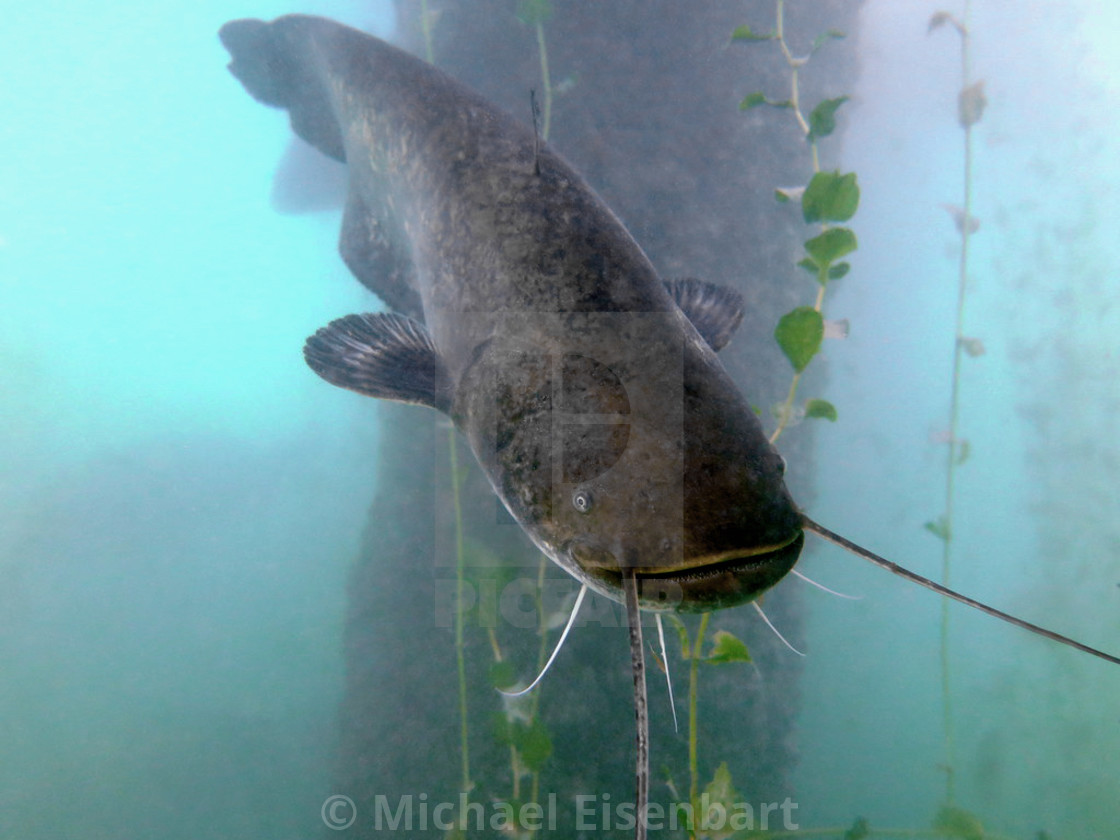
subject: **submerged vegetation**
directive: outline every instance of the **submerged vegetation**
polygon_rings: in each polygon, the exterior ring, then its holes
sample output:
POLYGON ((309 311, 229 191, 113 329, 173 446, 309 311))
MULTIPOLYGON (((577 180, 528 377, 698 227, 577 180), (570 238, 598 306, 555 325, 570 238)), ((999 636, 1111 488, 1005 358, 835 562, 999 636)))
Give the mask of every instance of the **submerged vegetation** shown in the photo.
MULTIPOLYGON (((773 410, 778 424, 769 439, 775 442, 786 428, 806 416, 837 420, 837 410, 826 400, 810 399, 800 407, 795 404, 801 375, 821 348, 824 337, 847 337, 847 322, 840 325, 824 320, 823 305, 828 282, 847 276, 850 266, 842 259, 857 249, 855 233, 839 224, 850 221, 859 206, 859 190, 855 173, 822 172, 817 141, 834 132, 836 111, 848 100, 847 95, 821 101, 806 117, 802 107, 798 75, 821 46, 844 35, 831 29, 817 37, 806 56, 794 56, 785 38, 783 22, 784 0, 776 0, 776 26, 773 32, 759 33, 746 24, 733 30, 733 42, 777 42, 790 72, 790 98, 775 100, 758 91, 747 95, 739 105, 742 110, 765 106, 791 111, 809 147, 813 174, 806 187, 780 188, 774 192, 781 203, 800 201, 804 223, 820 225, 819 233, 803 242, 807 256, 797 263, 819 284, 813 305, 794 308, 779 320, 774 337, 794 370, 787 398, 773 410)), ((954 471, 968 460, 970 442, 959 435, 961 369, 963 358, 983 355, 984 342, 963 332, 969 269, 969 242, 980 226, 972 212, 973 128, 981 119, 986 103, 983 82, 972 80, 967 0, 963 20, 945 11, 936 12, 929 21, 929 33, 949 24, 961 38, 962 81, 958 98, 958 121, 964 133, 962 206, 946 205, 960 237, 957 298, 947 447, 944 514, 925 525, 943 544, 942 585, 950 586, 954 471)), ((941 601, 940 644, 946 787, 943 803, 926 829, 873 827, 865 817, 858 817, 847 827, 810 828, 766 833, 769 837, 834 837, 850 840, 877 837, 916 837, 1009 840, 1006 836, 986 830, 978 816, 955 805, 955 743, 951 697, 948 598, 941 601)), ((683 624, 676 622, 682 637, 683 658, 690 661, 689 721, 695 721, 699 651, 708 616, 703 617, 694 648, 690 649, 683 624)), ((721 765, 705 791, 710 794, 733 789, 726 765, 721 765)), ((695 735, 690 726, 690 802, 697 803, 695 735)), ((693 838, 722 836, 717 833, 706 833, 690 826, 693 838)), ((751 661, 744 646, 739 661, 751 661)))
MULTIPOLYGON (((985 352, 980 339, 966 336, 963 331, 969 270, 970 238, 979 228, 979 223, 972 213, 973 126, 980 120, 986 103, 982 82, 973 82, 971 76, 970 34, 968 27, 969 8, 966 0, 964 17, 962 21, 946 11, 936 12, 929 21, 929 33, 949 24, 959 34, 961 42, 962 81, 958 101, 958 121, 964 133, 962 207, 947 206, 960 237, 955 325, 948 429, 945 442, 947 449, 944 500, 944 511, 937 519, 925 523, 925 528, 942 541, 941 584, 950 586, 953 532, 954 486, 956 469, 965 463, 970 453, 969 440, 959 437, 961 371, 964 356, 975 357, 985 352)), ((940 630, 940 657, 944 738, 945 744, 946 804, 950 807, 955 799, 955 779, 956 753, 951 688, 951 670, 949 650, 949 604, 944 600, 941 605, 940 630)))
POLYGON ((738 26, 731 35, 733 43, 776 42, 790 73, 789 99, 773 99, 760 92, 751 92, 740 102, 740 109, 745 110, 763 105, 788 110, 793 116, 808 146, 813 174, 807 185, 774 190, 779 202, 800 202, 804 223, 819 226, 820 231, 804 241, 805 256, 796 263, 818 283, 813 304, 796 307, 781 318, 775 330, 775 339, 794 370, 786 399, 773 410, 777 425, 769 439, 775 443, 786 428, 806 417, 836 421, 838 414, 832 403, 816 397, 798 406, 796 400, 802 374, 820 350, 824 339, 847 337, 848 322, 826 321, 823 314, 824 298, 830 281, 838 280, 848 275, 850 264, 843 260, 857 249, 857 239, 851 228, 840 226, 852 218, 858 209, 859 191, 856 174, 821 170, 818 142, 835 131, 837 111, 850 97, 844 96, 822 100, 806 116, 803 109, 800 85, 800 72, 820 48, 833 39, 844 38, 843 33, 833 29, 817 36, 806 55, 795 57, 786 39, 784 20, 784 0, 777 0, 775 30, 760 34, 747 25, 738 26))
MULTIPOLYGON (((776 100, 761 92, 749 93, 739 104, 741 111, 766 106, 791 114, 807 146, 812 175, 803 186, 775 188, 775 198, 780 204, 800 205, 803 222, 814 229, 803 241, 804 254, 795 263, 817 284, 811 302, 794 308, 779 319, 773 336, 793 369, 787 397, 772 409, 776 424, 769 438, 773 442, 804 417, 838 420, 835 405, 819 397, 797 402, 802 375, 828 338, 846 338, 848 323, 826 320, 824 306, 828 285, 849 275, 848 257, 859 247, 855 233, 847 225, 859 208, 860 192, 856 173, 821 169, 819 142, 835 132, 837 112, 850 98, 844 95, 822 100, 807 112, 802 100, 800 74, 821 47, 845 35, 830 29, 816 38, 805 55, 795 56, 785 36, 783 0, 775 0, 775 30, 761 33, 744 24, 731 33, 733 43, 776 43, 789 71, 789 98, 776 100)), ((670 766, 662 764, 661 779, 676 804, 675 822, 692 840, 759 837, 828 838, 928 837, 967 840, 1011 840, 985 829, 978 816, 955 805, 955 748, 950 690, 947 600, 942 602, 941 652, 946 788, 942 803, 925 828, 880 828, 859 815, 849 825, 756 832, 753 823, 730 830, 726 822, 714 818, 742 800, 726 762, 719 762, 708 779, 700 771, 698 710, 701 702, 701 675, 711 667, 753 663, 746 643, 724 629, 709 633, 711 613, 702 614, 693 629, 677 616, 669 616, 679 640, 680 663, 687 663, 687 793, 670 766)), ((958 433, 962 359, 983 354, 983 342, 963 333, 970 239, 979 226, 972 212, 972 128, 981 118, 985 103, 982 83, 971 81, 967 11, 963 22, 947 12, 937 12, 929 22, 930 31, 949 25, 961 35, 963 76, 957 116, 965 135, 964 192, 961 207, 948 207, 960 236, 958 295, 956 317, 944 513, 925 527, 943 542, 942 583, 949 584, 955 470, 968 459, 970 446, 958 433)), ((464 479, 459 472, 454 428, 449 437, 457 567, 455 638, 459 682, 461 791, 471 802, 498 795, 499 781, 472 779, 468 748, 471 728, 464 654, 464 626, 474 607, 463 599, 468 570, 478 577, 469 582, 477 588, 487 576, 496 588, 511 581, 513 569, 464 537, 460 496, 464 479)), ((541 802, 541 775, 553 752, 553 737, 541 715, 539 690, 526 696, 505 696, 502 711, 491 723, 491 737, 509 750, 509 791, 499 795, 512 811, 541 802)), ((516 16, 535 36, 540 62, 543 123, 536 128, 546 140, 551 128, 553 94, 545 35, 553 10, 547 0, 521 0, 516 16)), ((552 612, 546 609, 543 593, 546 558, 540 556, 535 600, 539 646, 534 674, 545 666, 550 631, 559 625, 571 607, 571 597, 552 612)), ((496 628, 477 615, 479 627, 485 627, 492 660, 489 678, 492 688, 505 692, 525 687, 508 658, 496 628)), ((533 837, 537 830, 509 824, 510 836, 533 837)), ((665 658, 652 653, 665 672, 673 668, 663 647, 665 658)), ((463 835, 463 816, 450 836, 463 835)), ((424 36, 430 46, 430 32, 425 24, 424 36)))

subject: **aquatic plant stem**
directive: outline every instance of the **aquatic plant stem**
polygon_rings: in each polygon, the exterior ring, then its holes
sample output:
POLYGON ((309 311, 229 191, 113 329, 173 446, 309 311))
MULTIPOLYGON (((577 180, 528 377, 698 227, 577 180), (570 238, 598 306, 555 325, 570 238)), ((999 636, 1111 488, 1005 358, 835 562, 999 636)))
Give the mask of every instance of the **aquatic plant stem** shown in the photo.
POLYGON ((776 443, 778 439, 789 423, 801 378, 801 372, 795 372, 791 380, 790 386, 787 393, 787 397, 778 409, 778 424, 768 440, 772 444, 776 443))
MULTIPOLYGON (((536 673, 542 673, 548 658, 549 652, 547 640, 548 634, 548 616, 545 611, 543 600, 543 592, 547 559, 545 555, 541 553, 538 564, 536 604, 538 613, 538 630, 540 639, 536 673)), ((540 697, 540 692, 534 692, 531 697, 531 706, 530 719, 534 719, 539 709, 540 697)))
MULTIPOLYGON (((784 37, 784 0, 776 0, 776 37, 783 55, 791 71, 791 89, 790 106, 793 113, 803 134, 809 137, 811 129, 800 109, 799 69, 806 61, 794 57, 784 37)), ((817 146, 815 141, 810 141, 814 171, 819 171, 819 163, 817 146)))
POLYGON ((540 59, 542 83, 544 98, 542 134, 542 139, 548 140, 550 131, 553 91, 551 83, 547 49, 544 32, 543 22, 538 20, 535 26, 540 59))
MULTIPOLYGON (((949 438, 947 448, 941 581, 944 586, 950 586, 951 580, 955 471, 960 459, 958 435, 960 412, 960 385, 965 336, 963 330, 968 281, 969 251, 972 221, 973 122, 964 122, 963 196, 963 217, 959 224, 961 241, 958 265, 958 276, 949 418, 949 438)), ((940 640, 941 683, 945 747, 946 803, 953 804, 955 797, 955 730, 953 718, 950 649, 950 614, 947 600, 941 604, 940 640)), ((970 34, 970 1, 965 0, 964 19, 958 29, 961 39, 961 91, 967 90, 971 84, 970 34)))
MULTIPOLYGON (((538 19, 535 24, 536 36, 540 60, 542 84, 544 96, 543 119, 541 138, 547 142, 550 132, 553 90, 551 83, 547 47, 544 32, 543 21, 538 19)), ((540 643, 538 651, 537 671, 538 675, 543 671, 548 655, 548 617, 545 612, 542 596, 545 576, 546 558, 542 553, 539 559, 536 602, 538 610, 540 643)), ((519 799, 519 771, 516 750, 511 744, 511 751, 513 755, 514 789, 514 800, 519 799)), ((539 713, 540 699, 540 691, 532 694, 529 718, 530 723, 535 722, 539 713)), ((531 778, 531 795, 530 802, 538 802, 540 773, 534 769, 531 778)), ((530 831, 530 836, 534 835, 536 831, 530 831)))
POLYGON ((455 639, 459 695, 461 770, 460 791, 466 794, 470 789, 469 748, 469 732, 464 644, 464 609, 465 557, 462 512, 460 493, 460 476, 458 463, 456 431, 453 426, 449 431, 449 449, 455 528, 456 552, 456 606, 455 639))
MULTIPOLYGON (((544 608, 543 595, 547 557, 542 553, 539 558, 538 569, 536 602, 538 611, 540 643, 538 649, 537 671, 538 675, 543 671, 548 657, 548 616, 544 608)), ((532 692, 529 719, 530 724, 536 721, 539 712, 541 691, 532 692)), ((529 801, 534 803, 538 801, 540 771, 534 770, 531 777, 531 792, 529 801)), ((519 800, 519 779, 515 765, 515 777, 514 800, 519 800)), ((535 834, 535 830, 529 830, 530 837, 535 834)))
MULTIPOLYGON (((699 807, 698 738, 698 680, 703 641, 711 614, 706 612, 702 615, 690 656, 689 685, 689 763, 690 783, 689 800, 691 804, 694 823, 698 819, 699 807)), ((694 824, 692 834, 696 834, 694 824)))
MULTIPOLYGON (((519 799, 520 782, 519 761, 516 747, 513 743, 509 744, 511 775, 513 788, 511 796, 515 800, 519 799)), ((504 658, 497 635, 493 627, 488 627, 487 631, 492 653, 495 663, 502 663, 504 658)))
POLYGON ((431 17, 428 8, 427 0, 420 0, 421 16, 421 27, 425 48, 425 57, 428 63, 434 63, 434 58, 431 29, 431 17))
MULTIPOLYGON (((791 74, 789 107, 795 118, 800 130, 809 142, 813 174, 821 172, 818 145, 812 134, 812 130, 801 109, 799 71, 807 60, 794 57, 784 36, 784 0, 776 0, 776 16, 775 37, 791 74)), ((778 424, 770 436, 769 440, 771 444, 775 443, 790 423, 801 377, 801 372, 794 372, 785 401, 778 408, 778 424)), ((826 268, 819 280, 821 284, 813 308, 818 312, 822 312, 824 295, 828 279, 826 268)), ((827 229, 828 225, 822 225, 822 229, 827 229)))
MULTIPOLYGON (((542 84, 544 100, 541 135, 542 139, 547 142, 550 133, 553 92, 551 82, 547 48, 544 31, 543 21, 538 19, 535 24, 536 36, 540 61, 542 84)), ((541 673, 548 657, 547 634, 547 615, 545 614, 542 596, 544 581, 546 559, 543 554, 539 558, 537 596, 537 604, 540 623, 539 628, 540 638, 537 673, 541 673)), ((540 692, 533 693, 530 717, 530 721, 535 721, 539 710, 540 692)), ((539 772, 534 771, 532 778, 532 801, 536 803, 539 790, 539 772)))

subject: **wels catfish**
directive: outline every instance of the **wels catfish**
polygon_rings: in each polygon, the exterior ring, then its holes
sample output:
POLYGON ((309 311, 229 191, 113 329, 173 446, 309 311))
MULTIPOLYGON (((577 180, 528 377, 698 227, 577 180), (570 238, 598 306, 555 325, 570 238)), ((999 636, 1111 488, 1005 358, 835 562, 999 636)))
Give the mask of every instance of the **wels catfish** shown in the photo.
POLYGON ((806 529, 909 579, 1021 626, 1118 663, 1116 659, 958 595, 885 560, 816 524, 798 510, 783 482, 784 463, 716 355, 742 320, 738 293, 694 280, 664 282, 624 226, 582 178, 530 128, 431 65, 378 39, 321 17, 290 15, 273 21, 239 20, 224 25, 219 36, 233 57, 229 68, 256 100, 288 110, 294 132, 321 152, 349 166, 349 190, 339 249, 351 272, 398 312, 347 316, 319 331, 304 348, 308 364, 329 382, 372 396, 426 405, 447 413, 465 436, 498 496, 543 553, 590 587, 621 602, 624 572, 633 571, 643 609, 705 611, 749 602, 783 578, 798 560, 806 529))
POLYGON ((438 69, 373 37, 325 19, 293 15, 270 22, 239 20, 224 25, 219 36, 233 57, 229 68, 256 100, 288 110, 294 131, 321 152, 348 165, 349 189, 339 247, 349 269, 396 312, 347 316, 318 331, 305 345, 306 362, 327 381, 370 396, 426 405, 446 413, 461 431, 503 503, 536 545, 583 584, 627 605, 638 717, 639 814, 646 799, 644 670, 638 610, 710 611, 751 601, 782 579, 797 562, 807 529, 904 577, 1043 635, 1119 664, 1119 659, 985 606, 915 575, 819 526, 798 510, 783 482, 784 462, 716 355, 740 322, 742 301, 735 293, 695 280, 665 282, 616 216, 567 162, 524 125, 438 69))
POLYGON ((754 598, 780 580, 796 562, 804 539, 801 517, 783 483, 783 460, 715 355, 742 317, 737 294, 693 280, 663 284, 653 265, 614 214, 576 172, 524 125, 425 62, 372 37, 326 20, 292 15, 272 22, 235 21, 222 28, 221 38, 234 57, 230 69, 257 100, 288 109, 294 131, 324 153, 348 163, 350 181, 339 250, 357 277, 403 314, 355 315, 336 321, 308 341, 306 360, 324 379, 364 394, 431 406, 447 413, 464 435, 505 506, 543 552, 586 585, 621 602, 623 569, 636 571, 644 607, 696 611, 732 606, 754 598))

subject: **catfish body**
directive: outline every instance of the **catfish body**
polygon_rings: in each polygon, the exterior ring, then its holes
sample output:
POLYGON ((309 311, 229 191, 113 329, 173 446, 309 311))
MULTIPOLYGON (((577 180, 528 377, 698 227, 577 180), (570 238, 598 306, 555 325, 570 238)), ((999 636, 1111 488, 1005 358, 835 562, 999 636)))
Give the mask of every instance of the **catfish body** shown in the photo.
POLYGON ((697 281, 663 282, 644 253, 607 206, 567 163, 520 122, 430 65, 371 36, 321 18, 292 15, 272 21, 240 20, 223 26, 220 37, 232 55, 231 70, 256 99, 288 110, 294 131, 320 151, 349 165, 349 189, 339 248, 350 270, 397 313, 347 316, 311 337, 304 352, 311 367, 329 381, 368 395, 428 405, 447 413, 464 435, 505 506, 541 550, 579 580, 619 601, 624 570, 634 570, 644 609, 708 610, 749 601, 781 579, 797 560, 803 540, 801 518, 783 483, 783 462, 716 356, 742 316, 737 295, 697 281))

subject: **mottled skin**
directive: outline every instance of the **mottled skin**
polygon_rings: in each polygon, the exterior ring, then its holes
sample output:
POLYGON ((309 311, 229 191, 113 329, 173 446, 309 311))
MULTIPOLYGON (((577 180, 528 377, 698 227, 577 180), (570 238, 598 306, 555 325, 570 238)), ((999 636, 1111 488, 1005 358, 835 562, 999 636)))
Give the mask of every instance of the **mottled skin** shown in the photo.
POLYGON ((350 191, 339 249, 353 273, 394 308, 424 322, 438 358, 439 391, 430 402, 450 414, 508 509, 540 548, 575 577, 619 601, 623 566, 636 568, 646 609, 704 610, 748 601, 781 579, 796 561, 803 539, 799 515, 782 481, 782 461, 712 350, 671 298, 647 257, 611 211, 570 166, 522 124, 430 65, 372 37, 324 19, 292 15, 272 22, 236 21, 223 27, 222 39, 234 57, 230 68, 257 99, 289 110, 295 132, 322 151, 349 164, 350 191))

